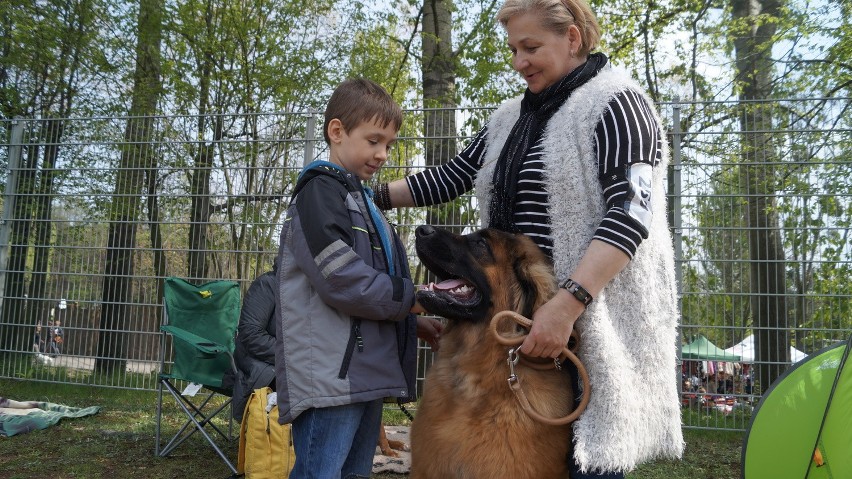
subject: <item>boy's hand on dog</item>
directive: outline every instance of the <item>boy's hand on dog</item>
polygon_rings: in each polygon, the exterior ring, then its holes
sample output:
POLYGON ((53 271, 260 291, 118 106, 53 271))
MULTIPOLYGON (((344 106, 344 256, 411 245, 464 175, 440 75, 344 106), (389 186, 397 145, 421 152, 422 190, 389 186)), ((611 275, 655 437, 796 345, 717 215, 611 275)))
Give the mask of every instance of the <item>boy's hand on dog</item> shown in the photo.
MULTIPOLYGON (((443 323, 434 318, 428 317, 417 316, 417 336, 428 343, 433 351, 438 351, 440 335, 443 329, 443 323)), ((410 313, 419 315, 427 313, 426 309, 416 300, 410 311, 410 313)))
POLYGON ((573 330, 574 323, 584 310, 584 305, 578 301, 565 290, 561 288, 555 296, 543 305, 534 313, 532 325, 530 332, 520 347, 522 353, 532 357, 555 358, 559 356, 567 345, 573 330))
POLYGON ((410 311, 410 313, 415 314, 423 314, 427 313, 427 312, 419 302, 415 298, 415 302, 410 311))
POLYGON ((438 351, 441 332, 443 331, 443 324, 437 319, 431 317, 417 316, 417 336, 428 343, 433 351, 438 351))

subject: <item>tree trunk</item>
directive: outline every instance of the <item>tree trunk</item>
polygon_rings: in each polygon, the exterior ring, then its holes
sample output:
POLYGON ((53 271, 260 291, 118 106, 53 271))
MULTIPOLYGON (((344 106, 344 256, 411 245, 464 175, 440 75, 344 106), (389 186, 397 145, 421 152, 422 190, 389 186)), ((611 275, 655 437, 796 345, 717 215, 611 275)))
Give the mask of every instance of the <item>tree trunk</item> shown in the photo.
MULTIPOLYGON (((164 253, 162 234, 160 226, 160 211, 157 193, 159 184, 158 181, 159 176, 158 168, 159 160, 158 155, 155 153, 150 155, 150 161, 149 166, 146 172, 147 188, 147 197, 146 202, 153 257, 153 262, 154 274, 158 277, 165 277, 167 270, 167 264, 166 257, 164 253)), ((164 298, 164 282, 160 281, 158 283, 156 299, 164 298)))
MULTIPOLYGON (((16 192, 17 198, 13 209, 9 245, 9 257, 7 269, 2 314, 6 321, 23 325, 27 314, 26 283, 25 273, 27 266, 32 215, 36 184, 36 170, 40 148, 36 145, 27 145, 21 161, 16 192)), ((32 325, 27 325, 20 328, 1 328, 2 347, 7 350, 19 350, 25 341, 31 340, 31 336, 21 337, 19 332, 29 330, 32 325)))
POLYGON ((207 277, 207 268, 206 264, 207 226, 211 210, 210 195, 210 176, 213 163, 211 158, 212 154, 212 147, 202 144, 193 168, 190 185, 191 203, 189 237, 189 245, 188 278, 202 283, 207 277))
MULTIPOLYGON (((427 167, 443 164, 457 154, 455 110, 456 106, 455 89, 456 65, 455 56, 452 50, 452 27, 451 0, 425 0, 423 9, 421 37, 422 43, 422 73, 424 114, 425 160, 427 167)), ((454 209, 448 206, 429 208, 426 221, 430 224, 443 224, 452 223, 451 218, 459 216, 446 213, 454 209)))
MULTIPOLYGON (((33 242, 34 246, 32 275, 28 290, 28 298, 47 298, 47 288, 48 266, 52 233, 52 204, 56 162, 64 128, 64 119, 48 119, 43 123, 40 137, 44 139, 45 144, 38 182, 38 190, 37 195, 34 199, 33 224, 33 242)), ((50 310, 55 304, 32 305, 28 305, 27 324, 35 324, 38 320, 45 324, 50 310)), ((65 293, 64 281, 60 281, 58 290, 61 297, 65 293)))
MULTIPOLYGON (((211 78, 213 70, 211 42, 215 35, 215 26, 213 22, 214 5, 208 0, 206 4, 205 23, 207 39, 202 48, 203 53, 200 59, 199 92, 198 139, 199 149, 195 156, 190 181, 191 209, 190 214, 188 265, 187 276, 189 280, 203 283, 207 276, 207 227, 211 211, 210 194, 210 182, 214 151, 212 146, 204 141, 205 132, 211 120, 207 115, 209 111, 211 78)), ((221 116, 215 116, 212 120, 217 131, 221 122, 221 116)), ((213 134, 216 139, 220 136, 213 134)))
MULTIPOLYGON (((421 34, 422 50, 421 64, 423 91, 425 152, 425 163, 427 167, 439 165, 454 157, 457 152, 455 111, 456 105, 455 81, 456 77, 456 62, 452 47, 452 27, 451 0, 424 0, 421 34)), ((461 222, 451 220, 460 217, 455 206, 451 204, 429 207, 426 216, 426 224, 445 225, 461 222)), ((419 264, 413 279, 423 285, 435 279, 419 264)), ((431 354, 420 353, 419 364, 430 364, 431 354)))
POLYGON ((160 57, 163 5, 162 0, 140 0, 136 62, 131 108, 125 132, 125 143, 122 152, 109 214, 110 220, 102 298, 101 331, 99 335, 95 370, 106 374, 123 372, 126 365, 127 338, 124 332, 125 321, 133 315, 128 306, 132 295, 132 279, 134 272, 134 251, 140 211, 141 196, 145 191, 145 172, 151 160, 150 142, 152 134, 153 118, 161 92, 160 67, 160 57))
POLYGON ((777 0, 732 0, 734 24, 748 23, 749 28, 742 30, 742 34, 734 39, 738 80, 742 102, 740 119, 743 136, 741 179, 747 204, 747 226, 749 230, 749 252, 751 283, 751 311, 756 344, 757 380, 763 392, 785 370, 789 361, 789 339, 787 315, 785 275, 785 257, 779 225, 775 195, 777 180, 773 163, 778 161, 777 147, 772 142, 773 114, 771 104, 747 101, 772 97, 773 63, 771 55, 782 5, 777 0))

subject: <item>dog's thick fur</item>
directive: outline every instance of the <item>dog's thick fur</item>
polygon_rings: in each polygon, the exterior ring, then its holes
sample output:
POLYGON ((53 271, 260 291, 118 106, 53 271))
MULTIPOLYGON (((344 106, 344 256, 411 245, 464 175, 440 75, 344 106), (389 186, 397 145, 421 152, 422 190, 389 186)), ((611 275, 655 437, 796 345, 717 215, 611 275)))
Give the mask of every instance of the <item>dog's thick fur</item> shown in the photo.
MULTIPOLYGON (((549 261, 529 238, 488 229, 462 236, 428 226, 417 228, 416 250, 423 264, 441 280, 460 280, 468 288, 459 288, 459 281, 440 283, 418 293, 418 300, 427 311, 448 318, 448 324, 442 335, 439 352, 426 377, 424 391, 411 432, 412 462, 411 479, 486 478, 546 479, 568 477, 567 462, 571 444, 570 425, 552 426, 536 422, 522 410, 508 384, 508 347, 498 343, 488 329, 492 316, 499 311, 512 310, 530 318, 535 310, 555 294, 557 284, 549 261)), ((533 407, 542 415, 553 418, 566 416, 573 408, 570 376, 565 371, 532 369, 521 362, 514 368, 522 387, 533 407)), ((525 334, 512 323, 502 326, 504 336, 525 334)))

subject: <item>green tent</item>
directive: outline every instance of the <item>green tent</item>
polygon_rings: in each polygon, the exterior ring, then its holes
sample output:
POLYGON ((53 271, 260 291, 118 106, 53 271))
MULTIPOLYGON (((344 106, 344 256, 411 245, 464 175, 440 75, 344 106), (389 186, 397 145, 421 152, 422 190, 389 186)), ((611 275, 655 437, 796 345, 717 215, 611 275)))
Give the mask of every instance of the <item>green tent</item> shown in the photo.
POLYGON ((702 335, 698 335, 698 337, 690 343, 681 347, 682 359, 689 360, 712 361, 717 361, 736 362, 740 361, 740 356, 729 353, 720 348, 715 345, 702 335))
POLYGON ((852 336, 848 341, 839 343, 811 355, 797 363, 775 381, 764 395, 753 413, 751 423, 745 437, 742 452, 742 475, 743 479, 784 478, 809 479, 852 478, 852 367, 845 367, 852 345, 852 336))

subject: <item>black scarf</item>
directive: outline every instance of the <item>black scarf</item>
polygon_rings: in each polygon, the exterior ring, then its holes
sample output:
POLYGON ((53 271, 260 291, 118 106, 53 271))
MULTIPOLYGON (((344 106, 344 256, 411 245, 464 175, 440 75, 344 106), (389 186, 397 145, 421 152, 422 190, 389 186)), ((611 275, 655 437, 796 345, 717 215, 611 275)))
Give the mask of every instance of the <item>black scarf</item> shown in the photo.
POLYGON ((527 89, 522 100, 520 115, 504 145, 496 165, 492 181, 494 186, 490 207, 489 226, 508 232, 518 232, 513 220, 517 188, 518 172, 529 150, 540 138, 548 121, 570 96, 572 92, 597 74, 607 62, 607 57, 602 53, 590 54, 585 63, 555 83, 536 95, 527 89))

